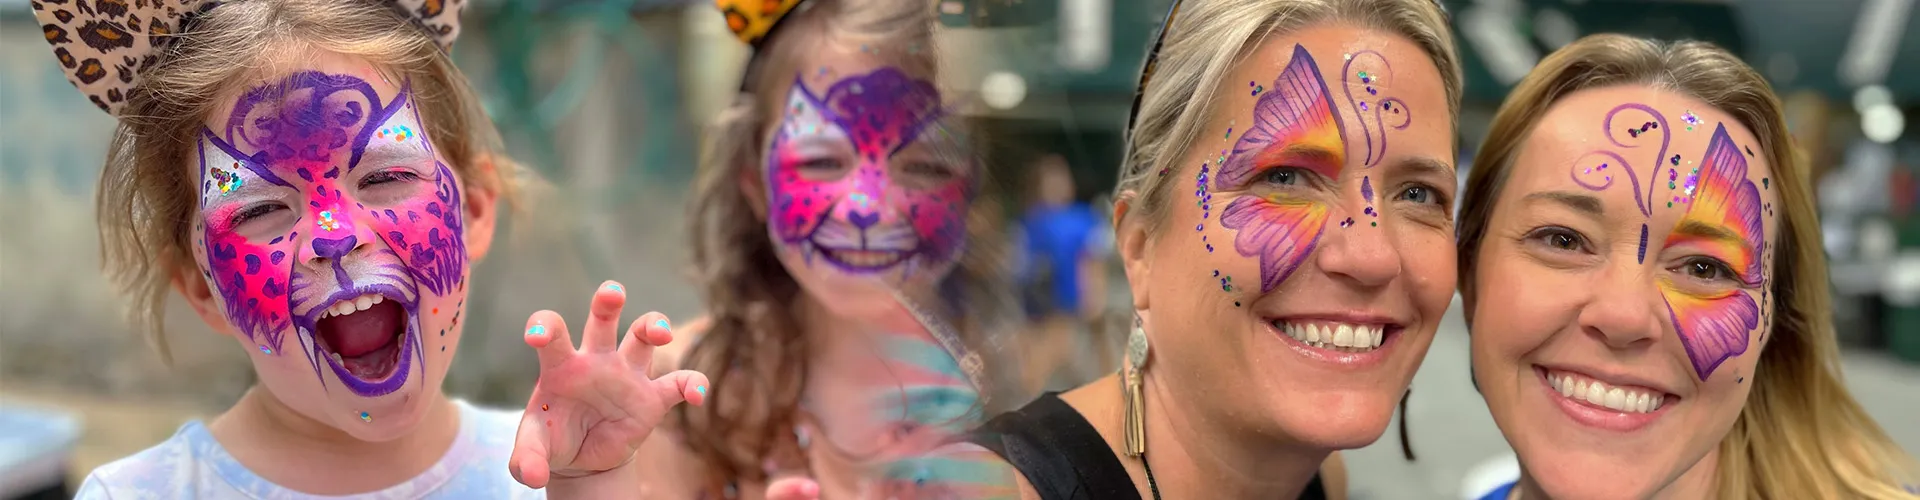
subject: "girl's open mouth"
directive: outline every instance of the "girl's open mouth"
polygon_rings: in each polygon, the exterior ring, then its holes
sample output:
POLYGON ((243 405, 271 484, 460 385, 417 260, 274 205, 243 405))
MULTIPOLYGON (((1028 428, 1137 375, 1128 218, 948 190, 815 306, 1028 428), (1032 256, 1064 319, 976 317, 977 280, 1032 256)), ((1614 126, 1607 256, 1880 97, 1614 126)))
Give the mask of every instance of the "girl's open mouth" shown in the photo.
POLYGON ((384 381, 394 375, 401 359, 402 344, 405 340, 407 313, 399 303, 375 294, 367 294, 348 300, 342 300, 328 307, 316 323, 316 344, 322 356, 330 358, 334 364, 362 382, 373 383, 384 381))

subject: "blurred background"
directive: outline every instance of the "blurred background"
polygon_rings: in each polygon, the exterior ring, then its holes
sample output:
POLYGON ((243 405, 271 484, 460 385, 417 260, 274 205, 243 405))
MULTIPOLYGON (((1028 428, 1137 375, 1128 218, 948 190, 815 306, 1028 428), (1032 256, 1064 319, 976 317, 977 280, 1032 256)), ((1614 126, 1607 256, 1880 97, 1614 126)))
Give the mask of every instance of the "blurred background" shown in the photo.
MULTIPOLYGON (((494 253, 478 266, 462 353, 446 384, 449 393, 490 405, 521 406, 537 365, 519 339, 525 315, 543 307, 580 315, 591 289, 606 278, 629 283, 634 307, 691 319, 702 310, 687 277, 681 218, 703 124, 730 99, 747 55, 709 3, 683 0, 470 0, 455 58, 483 94, 515 157, 536 170, 554 190, 496 241, 494 253)), ((1460 140, 1462 178, 1500 98, 1542 55, 1585 34, 1604 32, 1712 41, 1735 51, 1767 76, 1787 103, 1791 130, 1817 179, 1848 383, 1876 418, 1911 453, 1920 447, 1920 264, 1920 134, 1905 127, 1920 102, 1920 27, 1911 22, 1913 0, 1696 0, 1690 1, 1448 0, 1468 77, 1460 140)), ((119 316, 122 304, 100 274, 91 198, 112 121, 73 91, 56 66, 25 0, 0 2, 0 498, 77 479, 95 466, 158 443, 187 419, 215 416, 252 384, 252 372, 237 344, 209 332, 175 299, 168 320, 174 364, 166 368, 119 316)), ((1003 185, 1010 233, 1054 234, 1061 227, 1039 207, 1077 204, 1104 213, 1139 66, 1169 0, 940 0, 945 83, 985 138, 987 163, 1003 185)), ((1407 418, 1417 462, 1403 460, 1395 432, 1348 456, 1354 499, 1460 498, 1488 471, 1511 476, 1511 456, 1468 379, 1467 340, 1455 308, 1415 381, 1407 418)), ((1126 317, 1125 281, 1097 229, 1078 237, 1035 247, 1079 249, 1062 258, 1043 252, 1017 259, 1027 301, 1057 306, 1029 329, 1036 363, 1068 367, 1032 375, 1036 386, 1067 388, 1110 370, 1120 341, 1114 323, 1126 317)))

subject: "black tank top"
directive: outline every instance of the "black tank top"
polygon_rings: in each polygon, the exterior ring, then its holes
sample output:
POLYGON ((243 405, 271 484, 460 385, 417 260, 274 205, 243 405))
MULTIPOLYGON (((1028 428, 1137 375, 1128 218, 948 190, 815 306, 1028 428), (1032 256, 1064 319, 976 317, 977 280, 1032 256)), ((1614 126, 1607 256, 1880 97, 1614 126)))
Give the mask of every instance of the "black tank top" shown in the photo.
MULTIPOLYGON (((1130 476, 1118 458, 1093 426, 1055 393, 1048 392, 1021 408, 995 417, 967 437, 968 441, 988 449, 1005 459, 1021 472, 1043 500, 1143 500, 1130 476)), ((1300 500, 1323 500, 1327 498, 1320 476, 1316 473, 1300 496, 1300 500)))

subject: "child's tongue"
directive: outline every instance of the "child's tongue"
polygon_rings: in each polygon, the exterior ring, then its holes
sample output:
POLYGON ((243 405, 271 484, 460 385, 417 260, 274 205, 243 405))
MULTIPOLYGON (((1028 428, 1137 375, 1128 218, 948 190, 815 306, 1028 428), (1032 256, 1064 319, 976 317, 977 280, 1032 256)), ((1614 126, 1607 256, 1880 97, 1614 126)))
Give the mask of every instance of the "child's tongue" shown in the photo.
POLYGON ((369 309, 342 316, 336 316, 323 319, 316 325, 328 347, 334 352, 345 358, 359 357, 379 349, 395 341, 404 330, 400 327, 405 313, 393 300, 374 305, 369 309))

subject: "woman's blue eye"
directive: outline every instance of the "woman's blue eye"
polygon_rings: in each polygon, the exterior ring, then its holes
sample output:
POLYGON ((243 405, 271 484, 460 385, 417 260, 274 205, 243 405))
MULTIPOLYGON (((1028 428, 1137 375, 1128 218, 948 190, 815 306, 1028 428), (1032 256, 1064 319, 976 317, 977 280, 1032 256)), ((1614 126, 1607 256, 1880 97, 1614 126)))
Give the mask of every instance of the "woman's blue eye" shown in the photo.
POLYGON ((1286 185, 1294 185, 1299 179, 1299 175, 1290 168, 1276 168, 1265 171, 1261 181, 1273 184, 1286 185))
POLYGON ((1415 186, 1409 188, 1403 192, 1402 198, 1419 203, 1429 203, 1432 196, 1431 191, 1424 187, 1419 186, 1415 186))

